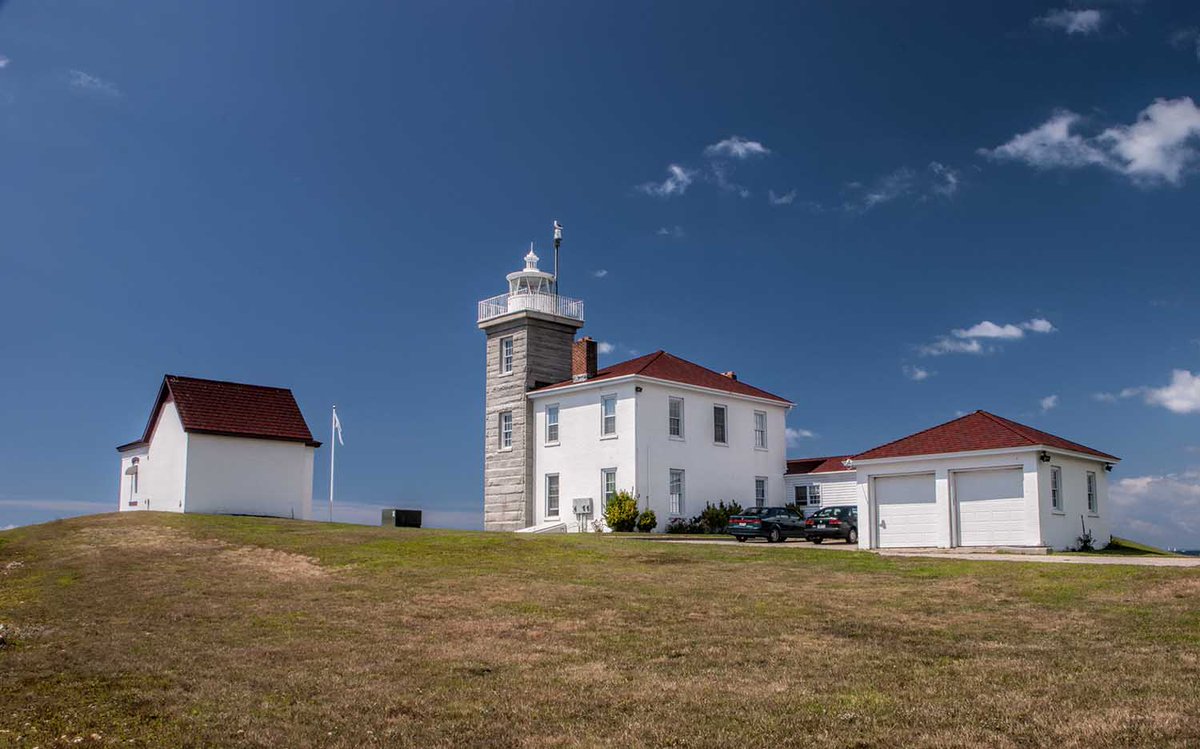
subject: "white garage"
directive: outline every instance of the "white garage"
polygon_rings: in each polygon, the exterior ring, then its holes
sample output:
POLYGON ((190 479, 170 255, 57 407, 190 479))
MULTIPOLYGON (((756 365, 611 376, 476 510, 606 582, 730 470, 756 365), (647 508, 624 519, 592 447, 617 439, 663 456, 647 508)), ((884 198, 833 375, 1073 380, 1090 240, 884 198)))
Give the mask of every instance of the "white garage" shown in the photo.
POLYGON ((938 540, 939 518, 935 487, 935 477, 933 473, 913 475, 879 476, 873 480, 873 491, 877 532, 877 547, 884 548, 921 547, 936 546, 938 540))
POLYGON ((1024 544, 1026 538, 1024 486, 1024 473, 1021 466, 994 469, 958 471, 953 472, 952 490, 957 521, 957 546, 1014 546, 1024 544))

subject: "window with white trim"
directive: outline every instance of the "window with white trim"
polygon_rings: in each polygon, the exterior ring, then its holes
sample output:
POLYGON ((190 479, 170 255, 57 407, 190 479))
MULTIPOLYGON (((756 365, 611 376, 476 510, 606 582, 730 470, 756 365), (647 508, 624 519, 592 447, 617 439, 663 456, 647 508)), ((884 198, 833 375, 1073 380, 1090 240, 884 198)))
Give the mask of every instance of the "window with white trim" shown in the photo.
POLYGON ((557 518, 559 515, 559 474, 546 474, 546 517, 551 518, 557 518))
POLYGON ((606 508, 609 502, 616 493, 616 484, 617 468, 602 469, 602 489, 603 507, 606 508))
POLYGON ((512 373, 513 369, 514 355, 514 340, 512 336, 508 336, 500 339, 500 373, 505 374, 512 373))
POLYGON ((511 411, 504 411, 499 414, 499 447, 503 450, 511 449, 513 442, 513 415, 511 411))
POLYGON ((1087 509, 1090 514, 1098 514, 1097 476, 1095 472, 1087 471, 1086 476, 1087 500, 1087 509))
POLYGON ((820 485, 815 484, 811 485, 799 485, 795 486, 794 499, 795 504, 799 506, 820 506, 821 502, 820 489, 820 485))
POLYGON ((721 444, 727 444, 727 409, 725 405, 714 404, 713 409, 713 437, 714 443, 721 444))
POLYGON ((764 477, 756 477, 755 482, 755 507, 765 507, 767 491, 767 479, 764 477))
POLYGON ((683 439, 684 433, 683 398, 675 397, 669 397, 668 410, 668 436, 674 438, 683 439))
POLYGON ((1062 475, 1060 466, 1051 466, 1050 470, 1052 510, 1056 512, 1063 512, 1062 475))
POLYGON ((669 474, 669 512, 674 515, 679 515, 683 513, 684 509, 685 475, 684 470, 678 469, 670 469, 669 474))
POLYGON ((766 449, 767 445, 767 413, 760 411, 754 411, 754 446, 758 449, 766 449))
POLYGON ((602 425, 601 436, 611 436, 616 434, 616 411, 617 399, 616 395, 602 396, 601 403, 602 425))
POLYGON ((546 428, 545 441, 551 444, 559 442, 559 404, 547 405, 545 412, 546 428))

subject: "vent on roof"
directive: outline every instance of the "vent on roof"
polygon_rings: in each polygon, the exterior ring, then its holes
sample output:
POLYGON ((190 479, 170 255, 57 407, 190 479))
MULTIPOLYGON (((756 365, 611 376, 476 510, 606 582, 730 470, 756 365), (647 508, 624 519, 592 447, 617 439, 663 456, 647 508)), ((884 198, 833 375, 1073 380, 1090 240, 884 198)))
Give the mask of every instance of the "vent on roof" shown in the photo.
POLYGON ((734 371, 727 371, 722 373, 722 375, 736 382, 738 379, 737 373, 734 371))

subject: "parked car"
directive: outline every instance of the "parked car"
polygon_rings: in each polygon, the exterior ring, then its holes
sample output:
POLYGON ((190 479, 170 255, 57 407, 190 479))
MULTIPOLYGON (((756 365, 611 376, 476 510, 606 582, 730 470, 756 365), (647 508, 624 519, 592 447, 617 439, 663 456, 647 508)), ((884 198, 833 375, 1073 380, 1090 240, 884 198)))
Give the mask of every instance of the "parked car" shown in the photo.
POLYGON ((749 538, 761 537, 772 543, 782 542, 791 537, 802 537, 806 534, 803 516, 795 511, 784 507, 754 507, 730 518, 727 531, 740 542, 744 542, 749 538))
POLYGON ((804 521, 804 535, 807 540, 813 543, 820 543, 826 539, 841 539, 848 543, 854 544, 858 542, 857 518, 857 506, 833 506, 820 509, 804 521))

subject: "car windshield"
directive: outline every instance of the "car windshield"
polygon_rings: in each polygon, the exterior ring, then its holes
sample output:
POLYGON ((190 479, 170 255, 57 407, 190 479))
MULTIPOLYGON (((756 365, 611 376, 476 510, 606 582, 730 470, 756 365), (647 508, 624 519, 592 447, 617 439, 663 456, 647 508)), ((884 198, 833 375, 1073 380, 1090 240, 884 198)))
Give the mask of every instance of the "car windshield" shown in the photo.
POLYGON ((752 507, 744 510, 739 514, 743 516, 766 516, 772 513, 775 508, 759 507, 752 507))
POLYGON ((819 517, 821 518, 834 517, 838 516, 838 508, 824 508, 814 513, 811 517, 819 517))

